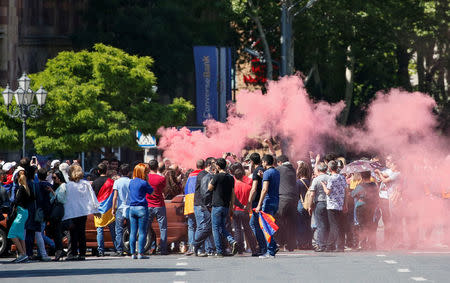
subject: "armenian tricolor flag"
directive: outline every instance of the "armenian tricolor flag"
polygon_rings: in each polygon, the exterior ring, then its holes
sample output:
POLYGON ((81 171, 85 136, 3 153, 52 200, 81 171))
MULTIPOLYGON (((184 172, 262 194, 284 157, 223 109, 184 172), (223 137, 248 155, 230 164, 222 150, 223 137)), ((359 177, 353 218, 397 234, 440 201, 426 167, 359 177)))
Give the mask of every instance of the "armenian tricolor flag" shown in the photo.
POLYGON ((194 212, 194 200, 195 188, 197 179, 197 175, 203 170, 201 169, 191 172, 188 178, 184 189, 185 199, 184 215, 193 214, 194 212))
POLYGON ((113 186, 114 182, 113 180, 109 178, 105 182, 102 187, 101 187, 97 196, 97 199, 100 205, 98 209, 102 215, 99 217, 94 216, 94 222, 96 227, 104 227, 115 221, 115 217, 112 213, 113 190, 113 186))
POLYGON ((269 214, 262 211, 260 211, 259 214, 259 223, 261 228, 268 243, 270 243, 272 237, 279 228, 275 223, 275 220, 273 216, 269 214))

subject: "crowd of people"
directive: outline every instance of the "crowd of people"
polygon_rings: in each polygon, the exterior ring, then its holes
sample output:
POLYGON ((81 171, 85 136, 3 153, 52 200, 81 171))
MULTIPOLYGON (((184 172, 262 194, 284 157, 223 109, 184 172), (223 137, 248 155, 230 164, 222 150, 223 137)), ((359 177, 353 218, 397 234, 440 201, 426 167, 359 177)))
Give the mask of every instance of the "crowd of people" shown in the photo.
POLYGON ((0 163, 0 204, 3 208, 8 207, 8 237, 16 245, 17 257, 14 261, 18 263, 32 260, 84 260, 86 255, 86 223, 88 215, 93 214, 97 233, 97 256, 105 256, 104 229, 108 227, 114 243, 115 256, 130 255, 132 259, 146 259, 145 250, 148 228, 155 218, 160 228, 159 254, 168 255, 167 230, 167 218, 165 200, 184 193, 185 200, 184 209, 187 224, 188 244, 186 255, 223 257, 246 253, 265 259, 274 258, 279 250, 292 251, 296 249, 311 250, 318 252, 343 252, 347 249, 376 250, 378 222, 382 219, 384 227, 384 242, 393 244, 395 220, 392 213, 392 208, 398 200, 401 175, 392 159, 387 156, 384 166, 377 169, 348 173, 341 172, 347 163, 344 158, 328 154, 322 160, 319 155, 306 161, 291 162, 286 155, 263 154, 255 152, 239 158, 229 152, 220 157, 211 157, 196 161, 196 169, 182 169, 168 161, 151 160, 147 163, 122 164, 117 160, 103 160, 88 174, 84 173, 78 161, 68 162, 52 161, 47 168, 43 167, 34 159, 22 158, 19 163, 0 163), (279 229, 273 237, 268 236, 260 224, 259 216, 262 212, 274 217, 279 229), (122 240, 125 222, 129 227, 129 251, 125 249, 122 240), (64 231, 68 231, 69 239, 67 254, 63 249, 64 231), (47 253, 48 248, 55 252, 53 259, 47 253), (37 255, 33 254, 36 241, 37 255))

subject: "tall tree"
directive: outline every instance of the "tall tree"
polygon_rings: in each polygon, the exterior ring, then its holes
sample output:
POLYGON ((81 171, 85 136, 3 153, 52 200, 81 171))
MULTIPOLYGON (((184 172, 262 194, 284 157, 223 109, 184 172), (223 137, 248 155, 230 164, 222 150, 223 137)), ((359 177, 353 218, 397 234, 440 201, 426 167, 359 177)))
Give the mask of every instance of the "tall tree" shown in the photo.
POLYGON ((39 73, 30 75, 34 86, 43 85, 48 91, 48 97, 43 116, 31 124, 30 135, 34 142, 36 150, 39 154, 56 153, 70 154, 83 151, 98 150, 102 147, 106 148, 106 156, 110 151, 110 147, 123 146, 136 146, 136 129, 146 133, 154 133, 158 127, 179 125, 185 122, 188 114, 194 108, 190 103, 181 98, 176 98, 171 105, 162 105, 158 100, 158 96, 152 88, 156 83, 156 78, 151 70, 153 59, 149 57, 141 57, 130 55, 119 49, 97 43, 91 51, 84 50, 79 52, 62 52, 56 57, 48 61, 45 70, 39 73))

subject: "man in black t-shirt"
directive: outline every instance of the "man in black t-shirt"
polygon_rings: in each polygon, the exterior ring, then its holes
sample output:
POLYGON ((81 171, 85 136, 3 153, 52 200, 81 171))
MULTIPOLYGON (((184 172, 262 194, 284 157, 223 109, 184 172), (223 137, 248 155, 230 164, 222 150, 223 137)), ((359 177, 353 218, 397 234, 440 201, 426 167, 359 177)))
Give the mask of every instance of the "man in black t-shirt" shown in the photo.
MULTIPOLYGON (((255 168, 252 174, 252 180, 253 180, 248 202, 246 206, 246 210, 250 209, 250 204, 252 209, 256 208, 259 201, 262 188, 262 176, 264 169, 261 164, 261 156, 257 153, 251 153, 250 158, 251 166, 255 168)), ((266 250, 267 246, 266 241, 263 233, 260 227, 258 219, 259 219, 259 215, 253 211, 250 221, 250 226, 257 240, 258 244, 260 248, 259 254, 255 254, 256 256, 265 254, 268 251, 266 250)))
POLYGON ((204 170, 200 172, 197 176, 194 200, 194 212, 197 226, 195 233, 195 238, 193 244, 194 249, 187 252, 186 255, 191 255, 195 253, 196 256, 204 257, 213 253, 214 249, 212 234, 211 215, 210 210, 207 208, 211 205, 210 196, 211 192, 208 190, 208 186, 213 176, 212 172, 215 162, 215 158, 209 156, 204 163, 204 170), (203 243, 205 244, 205 250, 202 249, 203 243))
POLYGON ((213 235, 217 253, 216 257, 223 257, 225 253, 225 249, 222 244, 221 236, 225 237, 231 246, 233 255, 237 253, 237 243, 226 228, 226 224, 227 218, 232 211, 232 207, 234 203, 234 178, 225 171, 226 167, 226 160, 220 157, 217 161, 217 165, 219 170, 218 174, 214 175, 208 187, 208 190, 213 192, 212 201, 212 210, 211 214, 213 235))

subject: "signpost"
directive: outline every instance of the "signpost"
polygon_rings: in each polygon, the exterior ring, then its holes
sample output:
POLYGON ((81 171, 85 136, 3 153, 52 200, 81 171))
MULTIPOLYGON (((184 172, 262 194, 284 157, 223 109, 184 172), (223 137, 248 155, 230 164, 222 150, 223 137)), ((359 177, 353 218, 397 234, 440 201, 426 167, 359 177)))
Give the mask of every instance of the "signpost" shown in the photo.
POLYGON ((152 148, 157 148, 156 138, 150 135, 145 135, 139 131, 136 132, 138 146, 142 148, 144 148, 144 162, 149 162, 152 158, 153 160, 154 156, 149 156, 149 149, 152 148))

